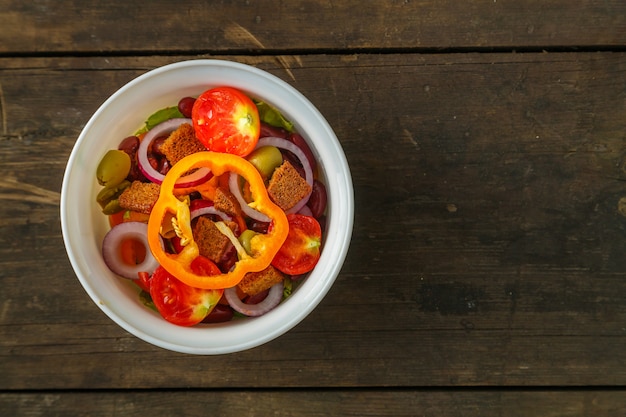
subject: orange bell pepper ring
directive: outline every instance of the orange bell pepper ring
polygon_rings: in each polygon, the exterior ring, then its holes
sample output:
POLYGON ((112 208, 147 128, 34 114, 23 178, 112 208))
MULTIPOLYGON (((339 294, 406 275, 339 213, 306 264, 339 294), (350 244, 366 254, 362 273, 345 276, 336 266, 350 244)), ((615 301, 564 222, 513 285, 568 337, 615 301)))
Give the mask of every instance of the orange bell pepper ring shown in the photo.
POLYGON ((268 267, 287 237, 289 226, 286 215, 280 207, 273 203, 268 195, 262 178, 254 166, 243 158, 232 154, 206 151, 192 154, 178 161, 169 171, 162 182, 159 197, 153 208, 148 221, 148 242, 151 251, 162 267, 185 284, 201 289, 223 289, 236 286, 247 272, 258 272, 268 267), (186 199, 179 199, 174 192, 174 186, 177 179, 189 171, 201 167, 208 167, 216 177, 229 172, 237 173, 249 183, 252 200, 249 206, 269 217, 271 222, 267 233, 255 235, 251 240, 252 255, 245 253, 228 227, 220 222, 216 223, 217 228, 230 239, 238 250, 239 258, 231 271, 217 275, 205 276, 194 273, 190 266, 192 262, 199 254, 199 248, 193 237, 189 205, 186 199), (177 254, 172 254, 165 251, 161 239, 161 229, 168 220, 172 222, 177 235, 181 238, 182 250, 177 254))

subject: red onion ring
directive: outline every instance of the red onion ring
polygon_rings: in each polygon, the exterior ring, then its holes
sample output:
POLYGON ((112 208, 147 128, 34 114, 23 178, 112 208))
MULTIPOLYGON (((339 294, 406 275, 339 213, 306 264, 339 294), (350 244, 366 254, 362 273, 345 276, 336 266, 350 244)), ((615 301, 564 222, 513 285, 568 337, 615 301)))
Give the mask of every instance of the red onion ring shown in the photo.
MULTIPOLYGON (((148 156, 149 151, 154 140, 160 137, 170 133, 185 123, 192 124, 192 120, 185 118, 174 118, 163 122, 154 127, 146 133, 139 146, 137 153, 138 166, 146 178, 152 182, 157 184, 161 184, 165 176, 153 168, 149 161, 148 156)), ((190 174, 179 178, 176 182, 175 188, 185 188, 195 186, 204 183, 211 177, 211 173, 209 169, 205 167, 201 167, 190 174)))
POLYGON ((231 221, 232 219, 230 216, 223 212, 218 210, 212 205, 208 205, 206 206, 197 208, 190 211, 190 216, 191 220, 199 216, 204 215, 215 215, 219 216, 222 220, 227 221, 231 221))
POLYGON ((247 304, 240 300, 237 294, 236 286, 224 290, 224 294, 225 298, 233 309, 244 315, 254 317, 260 316, 268 312, 277 306, 282 299, 284 283, 280 282, 271 287, 267 296, 264 300, 257 304, 247 304))
POLYGON ((236 172, 231 172, 229 179, 229 185, 230 191, 235 197, 238 201, 240 205, 243 212, 249 217, 256 220, 263 222, 270 222, 271 220, 268 216, 250 207, 243 197, 238 183, 239 176, 236 172))
POLYGON ((298 212, 298 214, 301 214, 306 216, 313 217, 313 214, 310 208, 306 205, 304 205, 298 212))
MULTIPOLYGON (((256 148, 257 149, 264 146, 272 146, 289 151, 297 157, 303 167, 305 174, 305 179, 312 189, 314 177, 313 176, 312 168, 306 155, 298 146, 288 140, 276 137, 266 137, 259 139, 256 148)), ((286 214, 297 213, 309 200, 311 193, 310 193, 302 199, 291 208, 285 211, 286 214)))
POLYGON ((159 264, 150 251, 147 239, 147 224, 142 222, 125 222, 117 225, 110 229, 103 239, 102 248, 102 253, 104 261, 111 271, 125 278, 132 279, 137 279, 139 272, 144 272, 153 273, 159 264), (119 251, 119 247, 124 239, 133 239, 142 243, 146 249, 145 259, 140 263, 136 265, 129 265, 123 262, 119 251))

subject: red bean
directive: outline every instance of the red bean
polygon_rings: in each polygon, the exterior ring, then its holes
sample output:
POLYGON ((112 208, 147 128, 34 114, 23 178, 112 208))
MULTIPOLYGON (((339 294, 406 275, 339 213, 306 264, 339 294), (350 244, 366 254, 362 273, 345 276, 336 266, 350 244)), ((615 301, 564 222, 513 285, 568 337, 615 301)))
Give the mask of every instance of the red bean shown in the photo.
POLYGON ((158 169, 157 167, 158 172, 162 174, 162 175, 166 175, 169 170, 171 166, 168 160, 164 157, 160 157, 158 161, 158 169))
POLYGON ((144 182, 148 181, 139 167, 137 160, 135 155, 131 160, 131 168, 128 176, 127 179, 132 182, 136 180, 144 182))
POLYGON ((157 155, 153 153, 149 153, 147 159, 151 166, 154 170, 158 170, 159 168, 159 163, 160 163, 158 155, 157 155))
POLYGON ((132 157, 136 152, 139 146, 140 142, 138 136, 129 136, 122 140, 118 146, 118 150, 122 150, 132 157))
POLYGON ((122 140, 117 148, 127 153, 131 158, 131 167, 127 178, 130 182, 137 180, 142 181, 146 181, 145 177, 141 171, 138 165, 136 155, 140 142, 138 136, 129 136, 122 140))
POLYGON ((261 292, 254 295, 250 296, 245 299, 245 303, 248 304, 257 304, 264 300, 267 296, 269 293, 269 289, 262 291, 261 292))
POLYGON ((221 271, 226 272, 230 270, 234 266, 238 259, 237 254, 235 247, 231 245, 229 249, 226 250, 222 257, 217 263, 217 265, 221 271))
POLYGON ((282 157, 283 155, 283 161, 288 161, 296 170, 302 178, 305 178, 305 172, 300 160, 296 155, 291 152, 287 150, 282 149, 280 150, 282 157))
POLYGON ((284 129, 277 127, 272 126, 265 123, 261 122, 260 135, 261 138, 266 137, 276 137, 284 139, 287 139, 290 133, 284 129))
POLYGON ((163 144, 164 144, 168 137, 169 136, 162 136, 153 140, 153 141, 151 145, 151 151, 157 154, 162 155, 163 155, 162 148, 163 144))
POLYGON ((233 318, 234 313, 230 306, 222 304, 217 304, 211 312, 203 321, 203 323, 217 323, 229 321, 233 318))
POLYGON ((294 133, 289 136, 289 140, 301 149, 306 156, 309 162, 312 171, 315 172, 316 166, 316 160, 310 148, 303 137, 299 133, 294 133))
POLYGON ((324 213, 326 209, 327 203, 327 192, 324 184, 316 179, 313 183, 312 192, 307 205, 311 211, 314 218, 319 219, 324 213))
POLYGON ((195 98, 191 97, 184 97, 179 101, 178 105, 178 109, 183 116, 187 118, 191 118, 193 106, 196 100, 195 98))
POLYGON ((317 219, 319 223, 323 234, 325 233, 327 219, 325 215, 324 215, 317 219))
POLYGON ((250 229, 257 233, 262 233, 264 234, 268 232, 268 230, 270 223, 266 222, 263 222, 255 220, 250 220, 247 225, 249 229, 250 229))

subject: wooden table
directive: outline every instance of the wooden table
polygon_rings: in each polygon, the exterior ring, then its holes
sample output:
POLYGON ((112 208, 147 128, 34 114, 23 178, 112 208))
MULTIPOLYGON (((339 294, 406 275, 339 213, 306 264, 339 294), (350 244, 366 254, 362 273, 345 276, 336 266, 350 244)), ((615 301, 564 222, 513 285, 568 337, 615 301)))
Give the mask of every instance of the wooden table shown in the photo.
POLYGON ((112 416, 244 415, 521 416, 617 416, 626 414, 626 2, 619 0, 512 0, 266 1, 42 1, 0 0, 0 414, 4 416, 67 415, 112 416), (354 233, 348 257, 335 285, 317 309, 293 330, 266 345, 236 355, 194 356, 164 351, 129 335, 104 315, 81 288, 64 251, 59 218, 60 190, 65 164, 80 131, 96 108, 122 84, 160 65, 195 58, 221 58, 250 64, 268 71, 296 87, 318 107, 335 130, 352 168, 356 205, 354 233))

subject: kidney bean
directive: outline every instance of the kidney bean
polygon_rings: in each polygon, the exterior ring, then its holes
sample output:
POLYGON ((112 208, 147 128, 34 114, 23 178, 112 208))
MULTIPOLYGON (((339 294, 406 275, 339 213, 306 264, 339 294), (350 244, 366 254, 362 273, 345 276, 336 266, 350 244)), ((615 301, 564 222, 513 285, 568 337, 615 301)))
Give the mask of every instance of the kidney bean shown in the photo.
POLYGON ((236 248, 231 245, 225 252, 222 257, 217 263, 217 265, 221 271, 225 273, 225 272, 229 271, 232 267, 238 260, 236 248))
POLYGON ((249 220, 247 225, 249 229, 255 232, 264 234, 268 232, 269 224, 271 224, 267 222, 263 222, 251 219, 252 220, 249 220))
POLYGON ((131 158, 131 166, 130 171, 126 179, 132 182, 136 180, 141 181, 147 181, 141 170, 138 165, 136 154, 139 147, 140 141, 137 136, 128 136, 119 143, 118 149, 123 151, 127 153, 131 158))
POLYGON ((178 103, 178 109, 183 116, 187 118, 191 118, 193 106, 196 100, 195 98, 191 97, 183 97, 178 103))
POLYGON ((149 153, 147 159, 153 169, 158 170, 159 164, 159 160, 158 156, 153 153, 149 153))
POLYGON ((148 181, 143 173, 139 167, 136 156, 136 152, 132 157, 131 162, 132 160, 130 172, 127 178, 131 182, 136 180, 144 182, 148 181))
POLYGON ((297 146, 301 149, 306 156, 313 172, 315 172, 317 162, 310 148, 303 137, 297 133, 292 133, 288 139, 297 146))
POLYGON ((163 155, 162 147, 164 143, 167 139, 169 137, 165 136, 162 136, 155 139, 154 140, 151 145, 151 151, 156 154, 163 155))
POLYGON ((287 150, 281 149, 281 153, 284 161, 288 161, 298 172, 301 177, 305 179, 305 172, 300 160, 296 155, 291 152, 287 150))
POLYGON ((233 318, 234 313, 230 306, 222 304, 217 304, 211 312, 210 314, 206 316, 202 323, 217 323, 229 321, 233 318))
POLYGON ((261 122, 260 133, 260 138, 267 137, 279 137, 277 138, 287 139, 290 133, 284 129, 277 127, 272 126, 265 123, 261 122))
POLYGON ((118 146, 118 150, 121 150, 127 153, 132 158, 135 154, 139 146, 140 142, 138 136, 129 136, 122 140, 118 146))
POLYGON ((171 166, 168 160, 164 157, 160 157, 159 159, 157 171, 165 176, 171 167, 171 166))
POLYGON ((325 233, 327 219, 325 215, 324 215, 317 219, 319 223, 323 234, 325 233))
POLYGON ((313 183, 312 192, 307 205, 311 211, 314 218, 319 219, 324 213, 326 209, 327 201, 327 193, 324 184, 316 179, 313 183))
POLYGON ((269 289, 262 291, 261 292, 254 295, 250 296, 245 299, 245 303, 248 304, 257 304, 264 300, 267 296, 269 293, 269 289))

